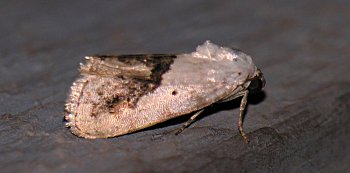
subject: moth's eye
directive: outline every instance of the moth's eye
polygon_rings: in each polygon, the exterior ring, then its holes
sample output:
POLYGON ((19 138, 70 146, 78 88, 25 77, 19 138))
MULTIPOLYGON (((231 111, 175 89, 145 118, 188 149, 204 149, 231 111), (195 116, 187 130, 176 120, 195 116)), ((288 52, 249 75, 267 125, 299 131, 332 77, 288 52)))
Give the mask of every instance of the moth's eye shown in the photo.
POLYGON ((262 87, 263 87, 262 84, 263 86, 261 79, 256 78, 252 80, 251 81, 249 85, 248 90, 253 93, 255 93, 261 91, 262 87))

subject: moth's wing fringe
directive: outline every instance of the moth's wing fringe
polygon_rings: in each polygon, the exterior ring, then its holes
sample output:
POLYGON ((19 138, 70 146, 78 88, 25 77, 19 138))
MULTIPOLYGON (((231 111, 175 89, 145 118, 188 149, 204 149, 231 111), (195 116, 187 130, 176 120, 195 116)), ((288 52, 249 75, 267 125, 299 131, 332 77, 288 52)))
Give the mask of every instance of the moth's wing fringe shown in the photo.
POLYGON ((76 112, 73 111, 77 109, 80 97, 80 94, 83 90, 88 81, 82 76, 73 82, 73 85, 71 86, 71 90, 68 96, 65 106, 65 114, 64 118, 66 121, 65 126, 70 129, 71 133, 72 133, 77 136, 87 138, 93 139, 97 137, 87 135, 87 134, 81 132, 81 131, 76 125, 75 117, 77 116, 76 112))

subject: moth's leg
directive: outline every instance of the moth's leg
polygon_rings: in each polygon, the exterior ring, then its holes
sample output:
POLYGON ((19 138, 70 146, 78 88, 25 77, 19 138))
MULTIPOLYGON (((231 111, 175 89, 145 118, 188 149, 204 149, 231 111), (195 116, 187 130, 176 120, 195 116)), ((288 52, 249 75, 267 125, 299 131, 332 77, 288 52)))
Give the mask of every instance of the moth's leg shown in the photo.
POLYGON ((178 129, 178 131, 174 134, 177 135, 180 133, 193 122, 198 115, 204 111, 204 109, 203 109, 201 110, 200 110, 193 115, 191 117, 188 121, 184 123, 180 129, 178 129))
POLYGON ((244 112, 246 107, 247 99, 249 91, 247 89, 244 93, 243 97, 240 104, 240 111, 238 125, 239 131, 241 135, 242 136, 245 143, 249 143, 249 142, 248 138, 246 134, 243 130, 243 120, 244 112))

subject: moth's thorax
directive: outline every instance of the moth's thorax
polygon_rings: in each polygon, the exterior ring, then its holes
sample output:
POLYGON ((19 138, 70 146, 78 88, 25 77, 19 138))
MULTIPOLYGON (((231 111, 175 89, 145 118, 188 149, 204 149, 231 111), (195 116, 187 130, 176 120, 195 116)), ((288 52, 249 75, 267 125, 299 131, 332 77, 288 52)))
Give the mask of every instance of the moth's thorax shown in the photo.
POLYGON ((171 84, 176 81, 192 83, 196 84, 201 83, 201 84, 220 83, 229 85, 232 84, 243 84, 246 79, 254 75, 256 68, 252 61, 251 57, 240 51, 218 46, 207 41, 202 45, 198 46, 196 51, 188 54, 182 54, 178 55, 175 61, 171 66, 171 70, 164 74, 162 83, 167 84, 167 83, 171 84))

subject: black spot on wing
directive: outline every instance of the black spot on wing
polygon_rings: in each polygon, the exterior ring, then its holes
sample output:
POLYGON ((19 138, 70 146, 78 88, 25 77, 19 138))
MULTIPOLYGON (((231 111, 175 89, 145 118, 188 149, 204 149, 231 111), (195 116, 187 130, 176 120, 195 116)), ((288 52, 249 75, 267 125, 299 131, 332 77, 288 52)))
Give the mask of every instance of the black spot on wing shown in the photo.
POLYGON ((173 91, 172 92, 171 94, 174 96, 177 95, 178 92, 175 90, 173 91))

